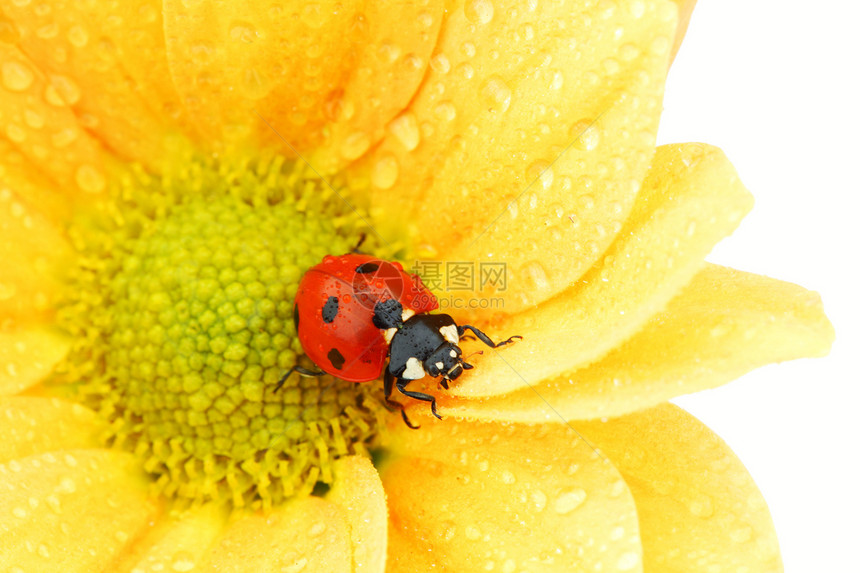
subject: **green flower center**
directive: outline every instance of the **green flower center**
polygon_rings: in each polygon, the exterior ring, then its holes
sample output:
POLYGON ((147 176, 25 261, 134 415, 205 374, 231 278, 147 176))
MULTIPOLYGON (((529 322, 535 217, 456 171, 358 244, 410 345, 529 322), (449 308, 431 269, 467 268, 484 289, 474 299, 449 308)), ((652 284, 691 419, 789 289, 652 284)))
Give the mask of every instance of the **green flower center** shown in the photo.
POLYGON ((228 168, 197 162, 180 174, 155 179, 141 175, 122 184, 95 226, 91 221, 70 228, 81 255, 74 277, 74 293, 61 312, 62 323, 75 337, 75 348, 59 372, 65 383, 110 421, 109 443, 137 453, 162 493, 197 500, 230 500, 234 505, 269 506, 292 496, 310 493, 318 482, 332 483, 331 462, 339 456, 365 452, 373 445, 384 411, 378 385, 346 383, 329 377, 309 378, 293 375, 277 393, 277 380, 300 359, 306 364, 292 319, 293 300, 301 274, 327 254, 347 252, 357 241, 360 218, 323 183, 286 170, 278 163, 228 168))

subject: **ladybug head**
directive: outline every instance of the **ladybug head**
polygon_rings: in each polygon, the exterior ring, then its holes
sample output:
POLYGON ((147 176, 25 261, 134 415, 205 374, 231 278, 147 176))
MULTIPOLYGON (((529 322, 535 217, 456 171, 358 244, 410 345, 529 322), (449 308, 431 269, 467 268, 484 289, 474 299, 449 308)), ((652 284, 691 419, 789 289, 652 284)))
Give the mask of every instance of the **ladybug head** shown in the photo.
POLYGON ((454 380, 460 376, 464 370, 472 368, 472 365, 465 363, 461 358, 462 352, 458 345, 451 342, 446 342, 437 348, 424 362, 424 368, 427 374, 434 377, 442 376, 446 380, 454 380))

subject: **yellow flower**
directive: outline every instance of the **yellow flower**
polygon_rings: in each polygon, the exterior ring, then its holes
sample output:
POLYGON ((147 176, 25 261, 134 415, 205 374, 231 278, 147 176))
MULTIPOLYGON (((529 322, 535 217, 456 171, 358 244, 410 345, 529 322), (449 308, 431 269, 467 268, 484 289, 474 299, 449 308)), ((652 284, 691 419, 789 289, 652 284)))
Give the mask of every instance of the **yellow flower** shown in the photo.
POLYGON ((826 353, 834 336, 816 295, 796 286, 703 263, 711 247, 735 228, 752 202, 721 151, 699 143, 654 148, 664 77, 694 3, 646 0, 544 6, 535 2, 398 3, 152 2, 14 2, 0 8, 0 396, 0 564, 4 570, 121 571, 193 570, 370 571, 638 571, 779 570, 780 554, 765 502, 741 464, 721 440, 667 399, 720 384, 764 363, 826 353), (523 334, 521 343, 473 357, 476 367, 446 391, 424 384, 439 400, 440 422, 421 404, 406 404, 416 432, 383 407, 379 385, 292 378, 280 394, 272 391, 282 373, 303 357, 292 322, 292 303, 300 273, 328 253, 347 252, 364 232, 374 254, 418 262, 503 263, 507 280, 443 294, 458 319, 473 321, 495 337, 523 334))

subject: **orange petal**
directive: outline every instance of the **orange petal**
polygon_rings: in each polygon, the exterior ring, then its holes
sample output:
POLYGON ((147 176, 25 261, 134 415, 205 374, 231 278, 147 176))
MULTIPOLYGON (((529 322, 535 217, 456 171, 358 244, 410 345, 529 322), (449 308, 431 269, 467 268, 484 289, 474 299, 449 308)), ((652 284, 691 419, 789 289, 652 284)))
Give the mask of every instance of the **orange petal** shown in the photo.
POLYGON ((184 103, 198 122, 199 130, 216 140, 264 142, 279 147, 286 156, 296 156, 291 146, 306 158, 315 148, 322 148, 312 162, 315 169, 327 172, 356 158, 382 136, 382 127, 409 101, 425 71, 441 20, 441 2, 420 8, 410 3, 379 4, 327 3, 274 5, 267 0, 256 0, 235 4, 192 3, 169 0, 164 5, 171 71, 184 103), (289 145, 283 142, 264 122, 271 124, 289 145))
POLYGON ((584 366, 600 358, 635 333, 685 285, 703 265, 703 258, 719 240, 732 232, 753 202, 720 149, 696 144, 659 147, 650 171, 625 226, 604 256, 581 280, 564 293, 531 310, 510 317, 493 325, 488 331, 506 336, 519 333, 525 339, 499 351, 492 351, 474 359, 477 366, 461 384, 452 389, 452 394, 468 396, 495 395, 526 387, 584 366))
MULTIPOLYGON (((47 77, 49 89, 30 92, 34 102, 43 102, 60 107, 68 105, 79 119, 80 126, 93 133, 111 149, 126 159, 138 160, 151 167, 158 163, 165 137, 171 132, 179 109, 170 97, 172 89, 167 81, 162 24, 159 11, 150 1, 130 0, 119 3, 61 1, 52 3, 49 9, 36 9, 28 3, 4 3, 4 11, 15 27, 19 46, 47 77)), ((46 132, 62 129, 46 121, 46 132)), ((61 138, 72 136, 64 132, 61 138)))
POLYGON ((0 420, 0 433, 4 438, 0 443, 0 463, 41 453, 76 448, 97 448, 100 444, 99 435, 104 429, 104 425, 94 412, 80 405, 55 399, 24 397, 0 397, 0 410, 4 415, 0 420))
POLYGON ((3 570, 87 572, 108 570, 116 558, 146 527, 158 511, 147 499, 147 480, 132 454, 101 450, 69 450, 65 452, 47 453, 11 461, 0 466, 0 527, 0 566, 3 570))
POLYGON ((429 571, 433 568, 455 571, 583 571, 608 570, 641 571, 639 533, 633 501, 615 468, 566 426, 529 426, 513 424, 439 422, 427 415, 416 413, 413 421, 421 423, 420 431, 409 430, 398 420, 388 439, 393 459, 380 470, 389 501, 390 527, 388 568, 392 571, 429 571))
POLYGON ((0 331, 0 395, 9 395, 19 393, 36 384, 51 372, 56 364, 65 356, 70 346, 70 340, 47 327, 37 326, 0 331))
POLYGON ((154 522, 149 530, 136 541, 133 547, 129 548, 120 561, 112 570, 125 573, 155 573, 165 571, 191 571, 202 563, 215 540, 227 521, 228 508, 210 503, 192 509, 171 511, 165 518, 154 522))
POLYGON ((304 573, 328 573, 351 570, 351 549, 348 524, 343 514, 336 505, 313 496, 292 501, 265 514, 239 514, 229 524, 226 530, 214 543, 202 566, 202 570, 216 570, 226 572, 267 571, 300 571, 304 573))
POLYGON ((692 571, 782 571, 778 544, 766 503, 743 465, 723 441, 700 422, 679 408, 666 404, 656 408, 606 422, 577 423, 577 427, 586 438, 610 458, 624 477, 635 499, 639 520, 646 571, 686 573, 692 571))
MULTIPOLYGON (((533 305, 568 287, 596 261, 621 228, 652 157, 665 77, 675 26, 676 6, 669 1, 611 5, 597 3, 543 4, 531 9, 520 2, 470 2, 458 2, 449 9, 428 73, 408 110, 388 125, 389 134, 352 175, 352 187, 372 190, 374 225, 392 243, 406 236, 413 244, 426 245, 424 258, 438 261, 506 264, 508 276, 504 311, 511 312, 533 305)), ((452 284, 445 296, 462 299, 495 294, 490 285, 483 289, 476 285, 452 284)))
POLYGON ((347 456, 334 462, 335 483, 324 499, 339 506, 343 512, 349 527, 352 550, 352 570, 382 573, 385 569, 385 564, 387 541, 387 510, 384 490, 379 474, 369 459, 359 456, 347 456))
POLYGON ((556 421, 617 416, 654 406, 676 396, 724 384, 752 369, 773 362, 827 354, 834 337, 833 329, 823 312, 818 295, 795 285, 761 276, 710 265, 705 267, 669 305, 665 311, 655 315, 638 334, 600 361, 569 376, 543 381, 531 388, 481 400, 443 399, 445 414, 495 420, 510 420, 526 422, 556 421))
POLYGON ((79 119, 62 98, 63 90, 72 89, 55 76, 45 74, 42 69, 15 46, 0 43, 0 61, 2 65, 2 77, 0 81, 0 109, 3 113, 4 137, 30 165, 29 170, 37 176, 48 175, 65 194, 103 191, 106 183, 103 172, 107 155, 96 140, 79 124, 79 119))
POLYGON ((0 328, 9 328, 8 318, 15 319, 16 324, 47 320, 51 308, 62 287, 62 274, 72 252, 56 225, 44 217, 16 193, 8 189, 0 188, 0 276, 0 315, 8 320, 0 328))

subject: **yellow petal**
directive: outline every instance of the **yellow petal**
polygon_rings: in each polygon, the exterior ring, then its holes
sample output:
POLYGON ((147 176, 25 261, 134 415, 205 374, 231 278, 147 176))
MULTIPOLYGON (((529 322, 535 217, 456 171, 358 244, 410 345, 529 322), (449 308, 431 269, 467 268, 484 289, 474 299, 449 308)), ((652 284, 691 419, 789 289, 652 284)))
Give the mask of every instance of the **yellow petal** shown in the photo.
POLYGON ((683 287, 703 265, 703 259, 716 242, 732 232, 753 202, 720 149, 696 144, 660 147, 627 222, 602 259, 578 282, 567 291, 534 309, 512 316, 489 327, 489 331, 504 336, 519 334, 525 339, 499 351, 491 351, 473 359, 477 366, 461 384, 452 389, 452 394, 470 396, 491 395, 509 392, 582 367, 598 359, 635 333, 683 287))
POLYGON ((481 400, 443 399, 445 414, 486 419, 537 422, 617 416, 654 406, 676 396, 724 384, 752 369, 773 362, 827 354, 834 337, 833 329, 823 312, 818 295, 793 284, 708 264, 663 311, 656 315, 633 338, 598 362, 569 376, 542 381, 531 388, 481 400))
POLYGON ((295 500, 266 513, 248 514, 237 516, 213 545, 201 569, 228 572, 265 572, 300 571, 304 573, 323 573, 346 572, 351 570, 351 549, 347 521, 338 506, 317 497, 309 497, 295 500))
POLYGON ((118 554, 133 542, 156 513, 156 509, 147 499, 147 480, 132 454, 92 449, 40 454, 0 464, 0 529, 0 566, 1 570, 84 572, 107 570, 118 554))
MULTIPOLYGON (((427 244, 425 259, 476 264, 502 262, 508 265, 504 312, 513 312, 553 296, 581 276, 611 243, 629 211, 652 156, 666 70, 675 29, 676 6, 671 2, 540 4, 530 8, 519 2, 455 2, 448 12, 427 76, 408 109, 388 125, 389 134, 352 175, 354 188, 373 187, 374 223, 390 243, 400 239, 405 231, 413 244, 427 244)), ((490 286, 482 290, 477 280, 472 287, 456 282, 444 296, 462 298, 494 295, 490 286)))
POLYGON ((352 550, 352 570, 382 573, 385 569, 385 564, 387 541, 387 510, 384 491, 379 474, 369 459, 359 456, 347 456, 334 462, 335 483, 324 499, 338 505, 343 512, 348 523, 352 550))
POLYGON ((678 5, 678 22, 672 52, 672 58, 674 59, 682 43, 688 27, 692 13, 696 4, 696 0, 672 0, 678 5))
POLYGON ((120 3, 104 3, 54 2, 48 10, 37 10, 27 3, 4 3, 4 10, 17 29, 20 48, 50 80, 52 92, 31 92, 39 102, 45 98, 59 106, 68 105, 79 119, 80 126, 93 133, 112 150, 126 159, 138 160, 149 166, 156 165, 163 150, 163 142, 172 129, 172 119, 151 87, 157 82, 167 90, 162 26, 158 9, 149 2, 134 0, 120 3), (136 80, 147 76, 149 80, 141 83, 136 80))
POLYGON ((45 377, 66 354, 70 346, 70 340, 47 327, 36 326, 5 331, 0 330, 0 395, 9 395, 18 393, 36 384, 45 377))
POLYGON ((8 318, 14 318, 17 324, 47 320, 48 313, 60 289, 63 269, 69 260, 70 248, 56 226, 44 217, 24 198, 14 191, 0 186, 0 272, 0 315, 7 319, 0 329, 9 329, 8 318))
POLYGON ((639 536, 636 514, 626 486, 611 463, 596 453, 566 425, 530 426, 512 424, 439 422, 427 415, 415 413, 414 420, 422 425, 419 431, 409 430, 399 420, 389 436, 393 459, 380 470, 389 501, 390 527, 388 568, 392 571, 430 571, 429 564, 440 570, 463 571, 591 571, 602 570, 641 571, 639 536))
POLYGON ((172 1, 165 2, 165 26, 171 70, 176 85, 200 130, 214 139, 260 141, 279 147, 286 156, 296 156, 290 145, 307 159, 315 148, 323 148, 312 162, 315 170, 327 172, 358 157, 383 135, 383 126, 409 101, 424 73, 440 25, 442 5, 438 1, 420 9, 412 3, 376 4, 322 2, 274 5, 267 0, 218 5, 172 1), (271 124, 289 144, 283 142, 260 117, 271 124))
POLYGON ((228 508, 210 503, 199 507, 185 510, 173 510, 163 519, 154 522, 151 527, 122 557, 122 560, 111 570, 126 573, 156 573, 166 571, 192 571, 203 562, 210 548, 227 521, 228 508))
POLYGON ((0 435, 4 436, 0 444, 0 463, 37 454, 67 449, 84 448, 97 448, 100 444, 98 437, 104 425, 94 412, 80 405, 55 399, 24 397, 0 397, 0 411, 3 415, 0 419, 0 435))
POLYGON ((656 408, 606 422, 577 423, 577 429, 612 460, 628 484, 636 501, 646 570, 664 573, 699 571, 782 571, 777 539, 765 501, 741 462, 722 440, 697 420, 679 408, 666 404, 656 408))
POLYGON ((64 89, 70 89, 56 76, 46 75, 41 69, 15 46, 0 43, 0 61, 2 65, 0 81, 0 108, 3 114, 3 135, 28 162, 32 170, 48 176, 61 188, 65 188, 69 194, 93 191, 91 183, 88 179, 88 171, 101 170, 105 160, 105 153, 97 141, 82 128, 73 110, 66 105, 59 94, 64 89))

